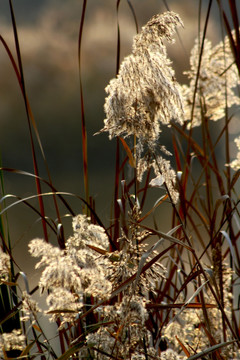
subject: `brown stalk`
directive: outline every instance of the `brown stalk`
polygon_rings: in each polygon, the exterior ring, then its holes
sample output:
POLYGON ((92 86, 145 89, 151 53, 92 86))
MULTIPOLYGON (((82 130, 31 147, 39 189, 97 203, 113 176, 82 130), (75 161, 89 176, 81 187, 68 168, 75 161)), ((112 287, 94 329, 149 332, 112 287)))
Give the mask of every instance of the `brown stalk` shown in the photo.
MULTIPOLYGON (((16 49, 18 61, 19 70, 19 74, 18 78, 24 100, 26 113, 27 115, 28 125, 30 137, 32 155, 33 159, 33 163, 35 175, 37 176, 39 175, 37 161, 36 157, 34 144, 32 132, 30 118, 30 114, 28 102, 25 87, 25 83, 24 79, 22 63, 19 43, 16 23, 13 9, 12 2, 13 1, 9 0, 10 9, 14 35, 16 49)), ((39 197, 39 201, 40 211, 42 215, 42 223, 44 234, 45 239, 48 243, 48 237, 45 219, 45 214, 43 201, 41 197, 39 197)), ((41 186, 39 181, 36 177, 36 181, 37 193, 41 195, 41 186)), ((17 69, 17 66, 14 66, 14 69, 17 69)), ((14 57, 9 58, 12 60, 13 58, 14 57)))
MULTIPOLYGON (((87 134, 85 118, 84 101, 83 95, 83 91, 81 70, 81 50, 82 42, 83 28, 85 17, 87 2, 87 0, 83 0, 82 9, 81 19, 80 24, 78 42, 78 57, 79 77, 80 93, 81 115, 82 139, 82 143, 83 163, 84 185, 85 193, 85 199, 88 204, 89 202, 89 185, 88 166, 87 145, 87 134)), ((86 212, 89 216, 88 209, 88 208, 86 208, 86 212)))

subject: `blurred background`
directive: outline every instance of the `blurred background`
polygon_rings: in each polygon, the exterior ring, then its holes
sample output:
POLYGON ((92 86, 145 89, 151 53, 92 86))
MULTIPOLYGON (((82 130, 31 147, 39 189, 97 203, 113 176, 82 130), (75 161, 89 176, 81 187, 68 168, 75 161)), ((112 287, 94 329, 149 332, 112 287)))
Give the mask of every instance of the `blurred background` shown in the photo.
MULTIPOLYGON (((77 0, 20 0, 13 1, 24 71, 26 90, 37 125, 54 185, 58 190, 84 196, 81 142, 81 116, 77 51, 78 47, 78 35, 83 1, 77 0)), ((117 24, 116 1, 110 0, 97 1, 89 0, 87 4, 86 16, 83 33, 82 54, 82 76, 88 143, 90 194, 94 198, 98 215, 107 226, 111 216, 110 211, 113 194, 115 159, 115 140, 109 141, 107 134, 93 135, 103 127, 104 114, 103 109, 105 94, 105 88, 111 78, 115 77, 117 46, 117 24)), ((10 61, 4 48, 1 43, 0 48, 0 149, 3 166, 26 171, 33 173, 32 159, 27 120, 22 95, 10 61)), ((163 12, 169 9, 180 14, 184 24, 184 29, 180 29, 174 45, 167 45, 168 54, 173 63, 177 79, 181 83, 186 82, 186 77, 181 73, 189 68, 189 55, 198 31, 199 2, 188 0, 177 1, 143 0, 132 0, 140 29, 154 14, 163 12)), ((20 249, 25 255, 29 239, 43 236, 40 222, 37 215, 22 203, 11 208, 8 212, 10 234, 14 252, 18 256, 20 249)), ((121 39, 121 60, 131 52, 132 39, 136 32, 134 21, 127 1, 121 0, 119 8, 119 19, 121 39)), ((26 197, 36 193, 34 178, 4 172, 5 193, 26 197)), ((0 34, 7 43, 16 59, 15 47, 8 0, 0 0, 0 34)), ((213 1, 207 36, 215 45, 221 38, 221 31, 219 23, 219 10, 213 1)), ((82 212, 82 203, 72 195, 67 198, 76 213, 82 212)), ((47 178, 47 173, 36 141, 37 154, 41 177, 47 178)), ((169 230, 170 218, 166 215, 159 214, 160 227, 165 231, 169 230)), ((45 197, 46 213, 55 218, 52 199, 45 197)), ((201 30, 205 19, 208 1, 202 1, 201 30)), ((65 218, 67 235, 71 233, 71 218, 65 218)), ((169 148, 170 137, 164 133, 160 139, 169 148)), ((20 267, 25 263, 25 257, 21 257, 18 263, 20 267)), ((223 5, 228 14, 227 1, 223 1, 223 5)), ((8 205, 14 200, 6 198, 6 204, 8 205)), ((37 201, 32 199, 31 204, 37 206, 37 201)), ((232 131, 233 135, 237 131, 233 124, 232 131)), ((61 208, 61 214, 65 213, 67 209, 61 208)), ((233 144, 233 156, 237 152, 233 144)), ((50 189, 43 186, 43 192, 50 189)))

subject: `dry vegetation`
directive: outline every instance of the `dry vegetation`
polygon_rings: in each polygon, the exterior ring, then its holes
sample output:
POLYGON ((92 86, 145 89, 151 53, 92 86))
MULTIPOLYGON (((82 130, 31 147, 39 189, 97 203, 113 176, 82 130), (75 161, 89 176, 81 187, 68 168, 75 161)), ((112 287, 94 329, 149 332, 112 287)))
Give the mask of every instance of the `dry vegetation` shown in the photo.
MULTIPOLYGON (((207 38, 207 29, 213 1, 209 1, 202 28, 199 32, 190 56, 190 69, 186 69, 188 84, 179 84, 167 52, 168 43, 174 43, 178 29, 184 25, 179 15, 171 10, 155 15, 140 29, 131 1, 127 2, 138 33, 133 38, 132 52, 120 62, 120 45, 118 36, 116 75, 107 85, 104 109, 106 117, 102 128, 96 136, 107 131, 110 140, 116 142, 115 179, 113 186, 114 196, 110 224, 104 224, 98 216, 89 186, 87 135, 84 106, 81 57, 84 22, 87 0, 83 1, 78 42, 78 53, 82 131, 83 172, 85 197, 78 197, 83 204, 77 215, 73 211, 65 193, 56 189, 50 173, 26 91, 16 22, 11 0, 9 1, 16 52, 16 61, 4 38, 0 36, 1 45, 8 55, 23 97, 29 128, 34 174, 21 173, 35 179, 37 193, 28 198, 16 197, 16 202, 7 206, 9 195, 4 192, 4 177, 6 173, 20 171, 1 167, 0 176, 2 197, 0 205, 0 287, 0 357, 4 359, 130 359, 135 360, 240 359, 239 286, 240 263, 239 244, 240 229, 238 180, 240 165, 240 138, 235 138, 237 158, 231 158, 229 126, 239 120, 236 116, 240 102, 239 92, 240 48, 239 19, 235 0, 229 0, 228 16, 218 1, 222 41, 213 46, 207 38), (7 211, 20 202, 31 208, 42 223, 43 237, 29 241, 29 253, 38 261, 32 273, 40 268, 40 278, 37 286, 30 290, 28 275, 18 269, 12 253, 7 211), (72 236, 65 238, 60 203, 72 218, 72 236), (49 177, 43 180, 39 174, 36 150, 39 146, 49 177), (161 230, 161 216, 156 215, 160 208, 171 219, 172 225, 167 234, 161 230), (44 201, 46 197, 52 197, 57 221, 46 214, 44 201), (171 135, 172 147, 168 150, 162 140, 167 133, 171 135), (56 325, 54 339, 47 333, 49 321, 56 325), (158 194, 150 209, 147 200, 153 190, 158 194), (46 296, 46 310, 40 309, 38 296, 46 296), (38 198, 38 208, 31 203, 32 198, 38 198), (51 232, 56 240, 54 245, 48 236, 51 232), (43 185, 50 190, 46 193, 41 192, 43 185), (120 157, 120 149, 125 155, 124 161, 120 157), (24 280, 25 288, 21 286, 20 278, 24 280)), ((119 12, 120 0, 115 4, 119 12)), ((199 21, 202 14, 199 6, 199 21)))

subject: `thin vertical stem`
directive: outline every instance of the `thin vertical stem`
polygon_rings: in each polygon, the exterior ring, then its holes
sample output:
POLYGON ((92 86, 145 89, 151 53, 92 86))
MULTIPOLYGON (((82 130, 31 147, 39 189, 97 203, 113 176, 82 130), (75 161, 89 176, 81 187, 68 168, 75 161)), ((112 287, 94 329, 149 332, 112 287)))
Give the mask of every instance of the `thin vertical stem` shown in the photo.
MULTIPOLYGON (((85 119, 85 118, 83 91, 81 72, 81 50, 82 40, 83 28, 85 17, 86 10, 87 0, 84 0, 83 2, 79 33, 78 42, 78 54, 79 76, 80 94, 81 112, 81 116, 82 138, 82 142, 83 164, 84 179, 85 199, 88 204, 89 202, 89 185, 88 166, 87 145, 87 133, 85 119)), ((89 212, 88 207, 85 207, 85 211, 89 216, 89 212)))
POLYGON ((40 210, 42 217, 42 223, 44 235, 45 240, 48 242, 48 236, 45 218, 45 213, 43 200, 41 194, 41 186, 39 178, 39 174, 37 161, 34 143, 33 138, 32 129, 30 119, 29 108, 28 104, 24 78, 22 62, 20 48, 18 38, 17 28, 14 13, 12 2, 13 1, 9 0, 9 4, 10 8, 12 23, 13 27, 15 44, 16 48, 20 78, 20 84, 24 100, 25 108, 27 116, 29 130, 31 147, 33 162, 34 172, 36 176, 35 178, 37 190, 39 204, 40 210))

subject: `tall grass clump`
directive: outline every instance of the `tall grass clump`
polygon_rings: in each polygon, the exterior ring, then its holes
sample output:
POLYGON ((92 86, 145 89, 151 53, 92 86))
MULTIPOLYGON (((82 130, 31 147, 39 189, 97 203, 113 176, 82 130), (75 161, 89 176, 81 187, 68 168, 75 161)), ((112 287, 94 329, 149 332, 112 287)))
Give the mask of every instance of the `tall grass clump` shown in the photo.
MULTIPOLYGON (((98 216, 89 192, 88 180, 87 137, 81 76, 81 42, 87 1, 83 1, 78 47, 85 194, 85 198, 78 197, 82 204, 82 210, 75 214, 66 200, 68 193, 60 192, 54 187, 46 161, 48 180, 39 176, 33 133, 37 136, 37 143, 45 160, 43 150, 26 92, 17 29, 12 4, 9 0, 17 55, 17 63, 3 37, 1 40, 15 71, 25 104, 33 158, 34 174, 19 172, 35 179, 38 208, 31 205, 31 198, 16 197, 16 204, 22 202, 33 210, 42 222, 44 238, 38 237, 29 242, 29 252, 37 261, 35 268, 41 274, 37 285, 30 291, 28 284, 30 275, 18 271, 11 249, 11 239, 8 233, 7 210, 15 204, 7 205, 9 194, 5 194, 4 173, 19 171, 2 167, 0 177, 2 193, 0 231, 2 244, 0 250, 1 314, 0 357, 4 359, 14 358, 69 359, 157 359, 161 360, 184 359, 240 359, 239 304, 238 280, 240 272, 239 241, 239 201, 240 137, 235 138, 237 159, 230 157, 230 140, 229 127, 240 104, 239 90, 240 50, 239 22, 235 1, 229 1, 230 9, 229 18, 218 1, 223 39, 214 47, 206 37, 212 1, 209 1, 203 32, 199 32, 190 56, 190 69, 185 72, 187 83, 182 85, 176 80, 172 64, 167 53, 166 45, 174 42, 174 36, 183 23, 179 15, 172 11, 153 16, 133 38, 132 52, 119 64, 119 42, 117 58, 117 74, 106 87, 105 118, 103 126, 96 135, 107 133, 110 140, 116 139, 116 155, 113 209, 110 224, 104 225, 98 216), (65 207, 72 218, 72 236, 65 238, 59 203, 65 207), (57 220, 53 221, 46 214, 43 200, 45 196, 52 197, 57 220), (50 321, 55 324, 55 338, 59 341, 56 347, 47 332, 50 321), (161 213, 169 220, 169 232, 162 231, 161 213), (40 294, 46 298, 46 310, 42 311, 38 302, 40 294), (49 241, 48 231, 52 231, 57 240, 54 244, 49 241), (168 133, 172 140, 168 149, 164 140, 168 133), (40 188, 44 184, 50 191, 43 194, 40 188), (20 277, 24 280, 25 290, 20 287, 20 277), (124 159, 120 160, 120 151, 124 152, 124 159), (152 203, 153 194, 157 196, 152 203)), ((129 0, 130 9, 138 29, 136 14, 129 0)))

